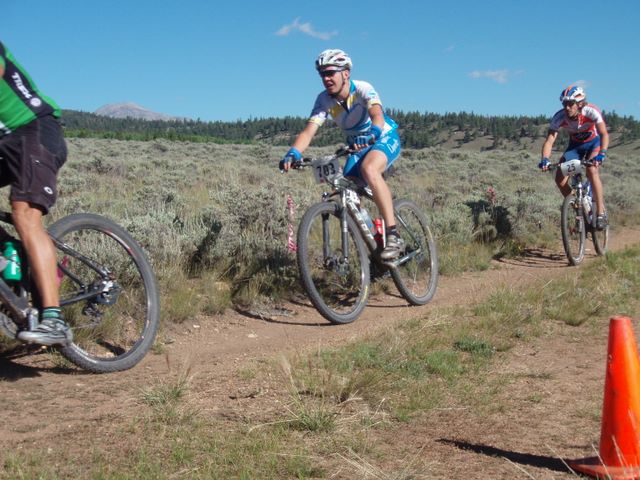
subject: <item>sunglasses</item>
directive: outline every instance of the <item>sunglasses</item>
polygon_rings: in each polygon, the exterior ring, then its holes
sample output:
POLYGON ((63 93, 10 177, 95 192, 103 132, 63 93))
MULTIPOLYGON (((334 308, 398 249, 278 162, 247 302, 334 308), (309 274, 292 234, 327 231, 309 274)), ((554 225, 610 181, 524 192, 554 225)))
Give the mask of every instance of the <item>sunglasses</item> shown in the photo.
POLYGON ((343 69, 336 69, 332 70, 326 70, 320 71, 318 72, 321 78, 329 77, 333 77, 336 73, 343 71, 343 69))
POLYGON ((575 104, 578 102, 570 100, 568 101, 563 101, 562 103, 564 107, 576 105, 575 104))

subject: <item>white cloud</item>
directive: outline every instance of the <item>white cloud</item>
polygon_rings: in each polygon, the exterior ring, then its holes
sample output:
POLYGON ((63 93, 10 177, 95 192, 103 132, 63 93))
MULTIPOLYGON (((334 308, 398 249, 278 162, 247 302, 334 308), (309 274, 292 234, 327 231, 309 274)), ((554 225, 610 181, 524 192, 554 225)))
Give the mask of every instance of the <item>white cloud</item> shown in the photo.
POLYGON ((312 25, 308 22, 300 23, 300 19, 298 16, 291 24, 285 25, 279 29, 276 33, 276 35, 281 36, 287 36, 294 31, 298 31, 310 36, 316 38, 323 40, 328 40, 337 35, 338 31, 328 32, 319 32, 314 29, 312 25))
POLYGON ((469 73, 470 77, 475 79, 482 78, 488 78, 493 80, 498 83, 507 83, 508 79, 511 74, 506 68, 501 70, 490 70, 482 71, 476 70, 469 73))

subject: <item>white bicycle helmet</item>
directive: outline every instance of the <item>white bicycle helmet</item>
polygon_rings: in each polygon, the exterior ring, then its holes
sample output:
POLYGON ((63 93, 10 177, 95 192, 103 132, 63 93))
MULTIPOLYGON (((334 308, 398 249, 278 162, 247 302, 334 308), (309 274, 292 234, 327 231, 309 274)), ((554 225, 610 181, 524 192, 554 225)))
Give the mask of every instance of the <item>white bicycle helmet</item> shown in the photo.
POLYGON ((318 71, 325 68, 325 67, 332 66, 338 67, 342 69, 352 69, 352 62, 348 54, 341 50, 337 49, 329 49, 321 52, 316 60, 315 65, 318 71))
POLYGON ((571 101, 580 102, 586 100, 586 95, 584 90, 582 87, 571 85, 562 91, 560 97, 560 102, 571 101))

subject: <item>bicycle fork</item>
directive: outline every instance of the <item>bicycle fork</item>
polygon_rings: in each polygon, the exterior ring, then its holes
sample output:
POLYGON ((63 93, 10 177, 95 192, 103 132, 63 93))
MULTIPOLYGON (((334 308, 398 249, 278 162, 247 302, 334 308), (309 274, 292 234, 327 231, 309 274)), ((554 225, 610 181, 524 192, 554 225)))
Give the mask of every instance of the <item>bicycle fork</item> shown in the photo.
MULTIPOLYGON (((578 177, 575 186, 574 184, 576 203, 575 207, 577 216, 582 216, 584 220, 584 225, 595 228, 596 224, 596 216, 594 210, 593 200, 585 193, 585 188, 580 177, 578 177)), ((579 218, 575 219, 579 222, 579 218)))

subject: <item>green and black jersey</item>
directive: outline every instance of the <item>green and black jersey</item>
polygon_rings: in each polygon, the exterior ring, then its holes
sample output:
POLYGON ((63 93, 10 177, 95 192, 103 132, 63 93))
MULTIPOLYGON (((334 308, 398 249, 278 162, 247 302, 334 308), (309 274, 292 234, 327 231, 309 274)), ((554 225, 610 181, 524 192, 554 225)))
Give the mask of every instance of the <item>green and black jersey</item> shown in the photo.
POLYGON ((60 117, 60 109, 54 101, 42 94, 25 70, 18 64, 13 56, 0 41, 0 71, 4 71, 0 79, 0 137, 9 133, 19 127, 29 123, 36 118, 48 115, 60 117))

